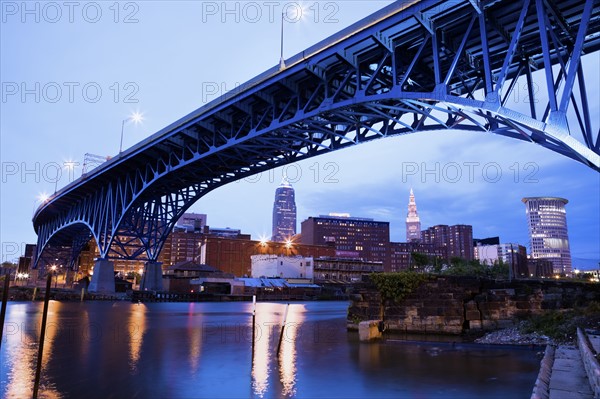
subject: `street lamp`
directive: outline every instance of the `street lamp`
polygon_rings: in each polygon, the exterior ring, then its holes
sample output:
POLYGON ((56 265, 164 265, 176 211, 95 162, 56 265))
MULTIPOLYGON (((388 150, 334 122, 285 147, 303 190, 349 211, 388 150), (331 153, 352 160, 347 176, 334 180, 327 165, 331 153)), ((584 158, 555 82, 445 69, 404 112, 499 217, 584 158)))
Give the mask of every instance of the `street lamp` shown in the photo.
POLYGON ((141 283, 143 278, 144 271, 144 268, 140 267, 138 270, 139 278, 138 289, 142 288, 141 287, 141 283))
POLYGON ((284 17, 285 13, 286 12, 282 11, 281 18, 281 31, 280 50, 280 70, 282 70, 285 68, 285 64, 283 56, 284 30, 284 17))
POLYGON ((20 273, 22 272, 18 273, 16 277, 17 277, 17 285, 22 285, 22 281, 23 281, 29 278, 29 274, 27 273, 20 273), (19 284, 19 281, 21 281, 21 284, 19 284))
POLYGON ((51 269, 55 277, 55 290, 57 287, 57 266, 52 264, 51 269))
MULTIPOLYGON (((69 180, 72 175, 71 171, 72 172, 75 166, 75 162, 73 161, 65 161, 63 165, 65 169, 69 171, 69 180)), ((59 179, 62 174, 62 167, 57 173, 56 179, 55 179, 54 192, 56 195, 57 190, 57 186, 59 179)))
MULTIPOLYGON (((280 52, 280 63, 279 67, 281 71, 282 70, 286 67, 283 55, 284 45, 284 19, 287 15, 287 7, 284 7, 284 8, 281 15, 281 29, 280 52)), ((301 8, 297 8, 296 14, 297 14, 297 22, 301 20, 302 20, 303 15, 304 13, 304 9, 300 7, 301 8)))
POLYGON ((69 183, 74 180, 74 170, 77 163, 71 160, 69 160, 64 162, 64 166, 65 168, 68 172, 68 182, 66 183, 69 183))
POLYGON ((132 114, 127 118, 122 121, 121 133, 120 140, 120 144, 119 153, 120 155, 122 151, 123 139, 124 127, 127 122, 132 121, 137 125, 137 124, 142 122, 143 120, 143 116, 140 112, 135 112, 132 114))
POLYGON ((293 244, 293 242, 291 238, 288 238, 285 242, 286 254, 287 256, 291 256, 292 252, 293 244))
POLYGON ((46 193, 40 193, 37 197, 33 204, 32 215, 35 214, 36 206, 38 204, 40 204, 40 206, 44 203, 49 199, 49 195, 46 193))

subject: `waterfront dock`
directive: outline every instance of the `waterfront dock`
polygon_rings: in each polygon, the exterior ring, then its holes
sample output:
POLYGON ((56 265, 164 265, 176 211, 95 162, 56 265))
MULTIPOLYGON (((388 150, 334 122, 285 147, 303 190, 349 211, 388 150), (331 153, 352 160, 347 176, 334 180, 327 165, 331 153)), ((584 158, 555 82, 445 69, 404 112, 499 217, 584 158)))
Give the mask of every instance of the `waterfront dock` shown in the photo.
POLYGON ((547 347, 534 388, 531 399, 600 399, 600 368, 598 357, 600 346, 600 335, 593 332, 578 330, 577 345, 560 345, 556 348, 547 347))

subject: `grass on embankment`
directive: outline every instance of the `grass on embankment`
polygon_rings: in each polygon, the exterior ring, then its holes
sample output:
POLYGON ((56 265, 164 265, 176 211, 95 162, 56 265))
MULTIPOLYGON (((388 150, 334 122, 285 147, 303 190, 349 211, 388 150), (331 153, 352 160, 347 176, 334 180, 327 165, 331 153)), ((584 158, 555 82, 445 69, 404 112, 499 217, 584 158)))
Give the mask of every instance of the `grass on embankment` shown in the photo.
POLYGON ((526 319, 520 324, 520 330, 524 333, 536 333, 547 336, 556 342, 571 342, 575 341, 577 332, 577 327, 586 328, 590 328, 596 330, 600 330, 600 302, 590 302, 587 306, 577 308, 570 310, 555 310, 549 311, 541 315, 533 316, 526 319))

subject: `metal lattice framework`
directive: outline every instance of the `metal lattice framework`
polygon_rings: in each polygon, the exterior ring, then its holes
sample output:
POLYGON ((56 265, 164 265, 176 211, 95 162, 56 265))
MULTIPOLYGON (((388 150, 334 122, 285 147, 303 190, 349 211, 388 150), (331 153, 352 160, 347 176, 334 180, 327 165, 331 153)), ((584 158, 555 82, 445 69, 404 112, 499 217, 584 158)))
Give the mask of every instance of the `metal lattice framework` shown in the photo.
MULTIPOLYGON (((38 256, 49 246, 78 244, 93 236, 103 258, 145 259, 156 260, 168 234, 180 216, 198 199, 215 188, 265 170, 379 138, 423 131, 453 129, 493 133, 539 144, 600 171, 600 132, 594 132, 581 61, 581 56, 598 51, 600 43, 600 1, 556 0, 458 1, 397 2, 286 61, 286 66, 272 69, 169 126, 59 191, 38 209, 33 220, 38 237, 38 256), (511 93, 525 82, 528 100, 512 104, 511 93), (531 75, 539 69, 546 87, 537 92, 531 75)), ((598 87, 591 91, 597 101, 598 87)))

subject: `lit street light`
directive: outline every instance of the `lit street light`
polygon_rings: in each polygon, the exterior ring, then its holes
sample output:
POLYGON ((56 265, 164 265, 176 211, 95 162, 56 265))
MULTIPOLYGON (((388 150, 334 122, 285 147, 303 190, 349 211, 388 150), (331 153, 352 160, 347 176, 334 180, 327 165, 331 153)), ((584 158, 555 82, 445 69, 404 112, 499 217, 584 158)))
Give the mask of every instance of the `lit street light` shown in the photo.
POLYGON ((42 194, 39 194, 33 204, 32 215, 36 214, 35 213, 36 207, 39 203, 40 206, 44 203, 49 199, 49 195, 45 193, 40 193, 42 194))
MULTIPOLYGON (((73 161, 68 161, 64 162, 64 168, 69 171, 69 179, 72 175, 72 172, 74 169, 76 163, 73 161)), ((54 188, 54 192, 56 195, 57 189, 57 185, 61 175, 62 175, 62 169, 57 170, 57 175, 54 183, 55 183, 54 188)))
POLYGON ((58 277, 57 266, 52 264, 51 269, 55 277, 55 290, 57 287, 57 281, 58 277))
POLYGON ((29 278, 29 274, 27 273, 18 273, 16 277, 17 281, 17 285, 22 285, 22 281, 23 281, 29 278), (21 282, 21 284, 18 283, 21 282))
POLYGON ((127 118, 122 121, 122 126, 121 130, 120 143, 119 154, 123 153, 122 152, 123 139, 124 127, 127 122, 132 121, 137 125, 137 124, 142 122, 143 121, 143 117, 141 113, 137 112, 135 112, 127 118))

